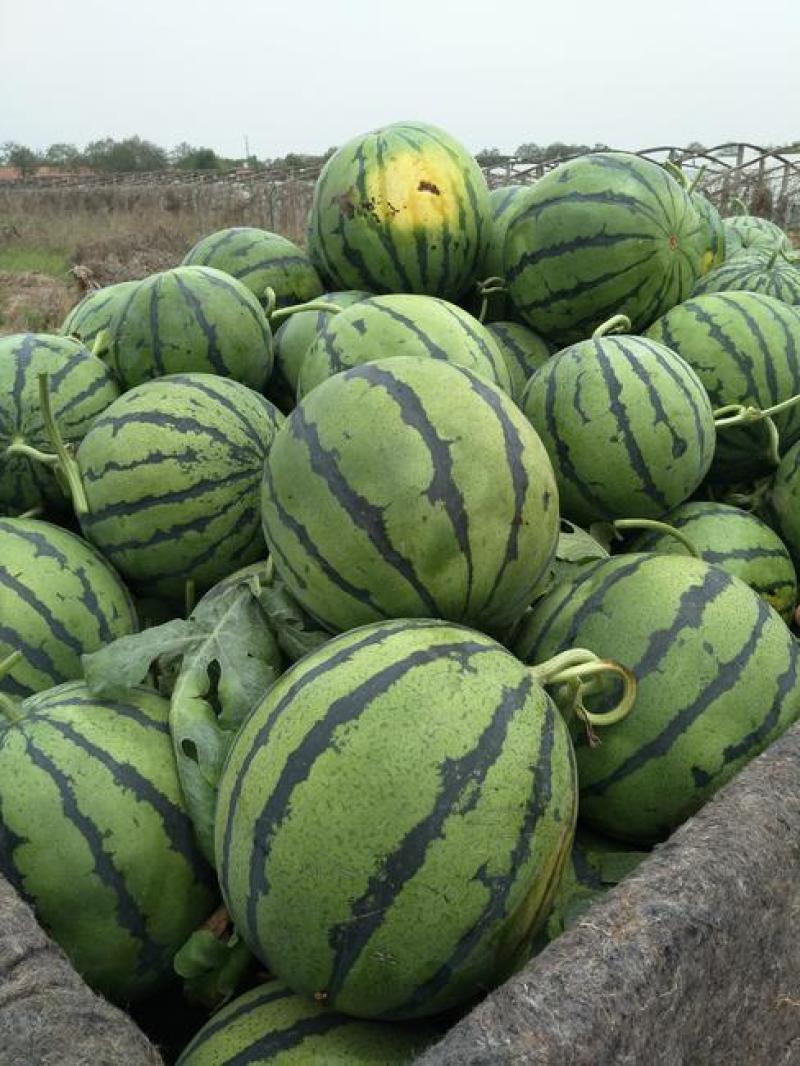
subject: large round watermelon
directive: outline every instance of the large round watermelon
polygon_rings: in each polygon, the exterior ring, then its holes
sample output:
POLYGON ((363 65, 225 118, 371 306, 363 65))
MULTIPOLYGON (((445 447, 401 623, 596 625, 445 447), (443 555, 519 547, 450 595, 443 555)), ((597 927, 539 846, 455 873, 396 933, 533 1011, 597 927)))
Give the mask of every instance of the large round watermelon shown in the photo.
POLYGON ((490 211, 488 189, 482 172, 472 156, 454 139, 438 128, 421 123, 408 122, 389 125, 349 141, 328 160, 318 180, 309 218, 308 237, 310 256, 334 289, 366 289, 375 293, 395 292, 418 293, 455 299, 474 281, 488 241, 490 211))
POLYGON ((690 496, 705 477, 714 453, 715 431, 712 410, 705 390, 697 375, 678 356, 663 345, 641 337, 600 336, 568 347, 555 355, 530 379, 520 404, 542 440, 554 467, 562 513, 580 525, 628 517, 657 518, 690 496))
POLYGON ((576 794, 573 755, 565 720, 533 676, 504 648, 481 633, 435 621, 405 620, 371 625, 340 636, 289 669, 257 705, 235 739, 221 777, 217 811, 217 867, 226 905, 238 931, 270 970, 297 991, 358 1017, 402 1018, 434 1013, 467 1000, 505 977, 545 916, 573 837, 576 794))
POLYGON ((327 315, 321 329, 307 351, 298 378, 298 399, 332 375, 366 362, 398 356, 427 357, 465 366, 508 393, 512 390, 509 372, 501 352, 486 328, 463 309, 446 301, 423 295, 393 294, 365 299, 337 314, 327 315))
MULTIPOLYGON (((723 292, 697 296, 672 309, 648 329, 646 335, 677 352, 696 372, 706 389, 715 409, 737 404, 767 409, 800 393, 800 311, 772 297, 746 292, 723 292)), ((712 473, 714 480, 739 482, 773 469, 769 435, 765 423, 719 429, 712 473)), ((783 450, 800 437, 800 404, 776 415, 774 420, 783 450)))
MULTIPOLYGON (((485 254, 477 269, 478 282, 492 278, 504 278, 505 271, 504 254, 506 236, 509 223, 513 216, 515 207, 529 187, 524 185, 510 185, 493 189, 489 194, 491 213, 488 242, 485 254)), ((497 292, 488 296, 483 321, 492 322, 506 318, 513 313, 513 306, 505 293, 497 292)), ((482 301, 480 296, 472 297, 470 306, 478 316, 482 301)))
POLYGON ((748 254, 743 253, 732 258, 699 280, 694 289, 693 297, 713 292, 738 291, 756 292, 781 300, 789 305, 800 306, 800 266, 788 260, 782 254, 754 251, 748 254))
POLYGON ((513 623, 526 608, 555 548, 559 525, 557 496, 551 465, 536 433, 508 396, 471 371, 437 359, 412 357, 367 363, 326 380, 301 401, 278 432, 265 467, 262 508, 265 535, 277 571, 301 606, 335 632, 387 617, 443 617, 494 630, 513 623))
POLYGON ((66 498, 51 468, 15 449, 31 448, 49 454, 53 449, 42 416, 38 375, 48 373, 52 412, 65 443, 76 445, 88 431, 96 417, 118 397, 119 390, 106 366, 74 338, 42 334, 22 333, 0 338, 0 511, 19 514, 36 507, 64 508, 66 498))
POLYGON ((119 306, 126 296, 139 283, 136 281, 125 281, 89 292, 67 315, 58 331, 63 335, 74 337, 91 349, 99 334, 108 329, 119 306))
POLYGON ((336 1012, 322 1004, 296 994, 282 982, 272 980, 241 995, 218 1011, 181 1053, 177 1066, 223 1066, 233 1063, 261 1066, 278 1062, 281 1066, 307 1066, 316 1062, 328 1066, 403 1066, 413 1060, 439 1032, 430 1024, 392 1024, 363 1021, 336 1012))
MULTIPOLYGON (((788 550, 775 532, 755 515, 725 504, 705 501, 696 501, 682 504, 664 516, 664 522, 684 532, 704 560, 719 566, 743 580, 777 610, 788 623, 791 619, 797 599, 797 579, 794 565, 788 550)), ((632 550, 685 555, 686 549, 677 539, 666 532, 649 531, 638 537, 632 545, 632 550)))
MULTIPOLYGON (((294 312, 281 323, 274 336, 274 349, 275 363, 267 391, 270 398, 287 414, 295 405, 298 378, 306 352, 331 314, 323 310, 307 310, 294 312)), ((363 290, 349 290, 338 292, 324 293, 319 302, 343 309, 358 301, 369 297, 370 293, 363 290)))
POLYGON ((74 534, 44 521, 0 517, 0 662, 17 650, 23 654, 21 660, 0 679, 0 691, 20 698, 83 675, 81 656, 137 629, 138 623, 132 599, 116 573, 100 554, 74 534))
POLYGON ((644 329, 660 315, 687 297, 702 269, 706 240, 705 223, 698 215, 686 190, 659 165, 626 153, 600 153, 583 156, 560 165, 528 189, 519 199, 508 227, 505 248, 505 273, 511 298, 522 319, 549 341, 565 344, 583 339, 612 314, 623 313, 631 320, 634 333, 644 329))
POLYGON ((223 272, 209 267, 183 266, 150 276, 137 283, 120 301, 109 328, 107 353, 99 352, 126 389, 160 376, 181 372, 199 372, 215 374, 238 381, 260 391, 268 380, 273 364, 272 334, 263 309, 248 288, 223 272))
MULTIPOLYGON (((581 818, 599 831, 624 840, 651 842, 663 839, 751 759, 797 719, 800 709, 797 642, 778 614, 742 581, 717 566, 686 556, 633 553, 589 563, 571 580, 561 582, 535 604, 515 642, 514 649, 526 662, 537 663, 575 646, 589 648, 599 656, 626 663, 639 682, 634 710, 626 719, 604 731, 601 745, 590 747, 580 722, 572 723, 579 771, 581 818)), ((606 694, 586 697, 589 710, 603 709, 606 694)))
POLYGON ((725 231, 722 219, 716 207, 701 192, 695 191, 690 193, 693 206, 705 224, 707 233, 707 250, 701 268, 702 275, 719 266, 724 262, 726 254, 725 231))
POLYGON ((278 308, 305 302, 319 296, 323 290, 321 281, 308 256, 295 244, 283 236, 256 227, 232 227, 215 232, 203 238, 193 246, 183 259, 183 265, 208 266, 224 272, 239 281, 249 289, 264 306, 267 302, 267 288, 273 289, 278 308))
POLYGON ((725 233, 726 255, 728 259, 742 252, 757 249, 771 251, 782 249, 788 252, 794 250, 790 239, 778 225, 767 219, 750 215, 729 216, 722 220, 725 233))
POLYGON ((142 998, 175 978, 172 957, 215 906, 216 885, 195 844, 178 781, 168 726, 169 703, 147 688, 133 689, 122 703, 94 699, 83 682, 70 682, 26 699, 20 706, 6 704, 0 717, 0 871, 34 907, 37 916, 90 986, 123 1004, 142 998))
POLYGON ((259 496, 262 467, 282 415, 265 398, 235 381, 213 375, 186 374, 157 379, 127 392, 98 418, 78 449, 77 456, 89 509, 78 516, 85 535, 139 591, 168 597, 182 595, 186 580, 193 580, 199 593, 236 569, 258 559, 265 551, 260 529, 259 496))

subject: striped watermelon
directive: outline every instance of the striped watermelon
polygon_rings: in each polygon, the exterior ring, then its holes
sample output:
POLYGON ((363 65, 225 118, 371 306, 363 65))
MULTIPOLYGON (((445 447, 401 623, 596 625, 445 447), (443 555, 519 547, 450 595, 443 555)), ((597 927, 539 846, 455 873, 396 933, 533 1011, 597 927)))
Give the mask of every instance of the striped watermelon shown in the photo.
POLYGON ((321 281, 308 256, 295 244, 283 236, 256 227, 232 227, 215 232, 203 238, 193 246, 183 259, 182 265, 207 266, 222 271, 242 283, 265 305, 267 301, 266 290, 270 287, 275 294, 276 306, 280 308, 305 302, 319 296, 323 290, 321 281))
POLYGON ((393 1066, 408 1063, 438 1035, 438 1029, 426 1024, 404 1025, 361 1021, 333 1011, 320 1004, 295 994, 283 983, 274 980, 250 990, 222 1008, 197 1034, 179 1058, 177 1066, 225 1066, 232 1063, 246 1063, 251 1066, 278 1062, 282 1066, 307 1066, 311 1063, 322 1063, 326 1066, 393 1066))
MULTIPOLYGON (((274 347, 275 365, 267 388, 268 396, 287 414, 295 405, 297 382, 304 357, 314 339, 329 317, 329 313, 319 310, 307 310, 292 314, 279 326, 274 336, 274 347)), ((371 295, 363 290, 349 290, 322 294, 321 302, 344 308, 371 295)))
POLYGON ((145 383, 125 394, 98 418, 76 452, 88 503, 88 513, 78 515, 84 534, 141 593, 169 598, 182 595, 186 580, 193 579, 199 593, 236 569, 258 559, 265 551, 260 533, 259 490, 263 462, 282 416, 266 399, 234 381, 213 375, 185 374, 145 383))
POLYGON ((551 466, 539 438, 510 398, 469 370, 439 360, 408 357, 368 363, 330 378, 299 403, 277 434, 265 467, 262 506, 264 533, 277 571, 301 606, 334 632, 388 617, 444 617, 494 630, 510 624, 523 612, 554 551, 558 530, 558 502, 551 466))
POLYGON ((792 242, 779 226, 767 219, 749 215, 739 215, 722 219, 725 234, 726 258, 729 259, 742 252, 757 249, 772 251, 779 248, 791 253, 793 249, 792 242))
POLYGON ((461 308, 446 301, 423 295, 392 294, 365 299, 337 314, 327 315, 322 327, 307 351, 298 376, 298 399, 332 375, 370 361, 397 356, 429 357, 467 367, 510 394, 510 375, 503 356, 484 326, 461 308))
POLYGON ((43 521, 0 517, 0 662, 16 650, 22 652, 22 660, 0 679, 0 691, 20 698, 82 676, 81 655, 98 649, 104 644, 137 630, 137 618, 131 597, 114 571, 94 549, 72 533, 43 521))
POLYGON ((705 224, 695 211, 688 193, 661 166, 631 154, 597 152, 564 163, 546 175, 520 197, 508 227, 505 248, 505 273, 512 301, 523 320, 546 339, 563 345, 583 339, 612 314, 623 313, 631 319, 634 333, 644 329, 660 315, 687 297, 702 269, 705 246, 705 224))
POLYGON ((600 336, 569 347, 554 355, 530 380, 521 400, 523 410, 540 436, 554 466, 562 513, 584 527, 596 521, 630 517, 657 518, 692 494, 707 473, 714 451, 715 431, 709 399, 697 375, 672 351, 647 339, 630 336, 600 336))
POLYGON ((91 349, 99 334, 108 328, 120 304, 136 285, 137 281, 125 281, 89 292, 67 315, 59 330, 59 334, 75 337, 91 349))
POLYGON ((800 570, 800 441, 786 452, 774 476, 768 500, 768 518, 781 537, 789 551, 796 567, 800 570))
POLYGON ((142 998, 173 979, 172 956, 215 906, 216 886, 194 843, 192 827, 181 796, 168 728, 169 703, 148 689, 133 689, 124 703, 95 700, 82 682, 74 681, 0 708, 7 718, 0 726, 0 871, 34 907, 37 916, 88 983, 108 997, 124 1003, 142 998))
POLYGON ((700 217, 705 223, 707 234, 707 246, 708 250, 700 272, 705 275, 708 271, 721 265, 726 258, 725 230, 722 219, 717 209, 702 193, 691 190, 690 194, 693 206, 700 217))
POLYGON ((13 451, 15 447, 30 447, 46 453, 51 450, 40 407, 38 374, 49 373, 52 411, 66 443, 77 444, 88 431, 94 419, 118 397, 119 391, 107 367, 74 338, 42 334, 24 333, 0 337, 0 509, 19 514, 36 507, 64 508, 66 499, 51 469, 37 460, 13 451))
POLYGON ((221 271, 212 268, 184 266, 146 277, 129 291, 119 303, 109 328, 107 352, 100 352, 126 390, 153 378, 177 372, 208 372, 230 378, 261 391, 270 375, 273 363, 272 334, 265 314, 255 297, 244 285, 221 271))
MULTIPOLYGON (((733 404, 752 405, 764 409, 800 393, 800 312, 771 297, 748 292, 725 292, 694 297, 668 312, 648 329, 647 336, 673 349, 694 369, 705 387, 715 408, 733 404)), ((770 471, 769 436, 764 422, 720 430, 711 476, 718 481, 740 481, 770 471)), ((779 432, 782 448, 788 448, 800 435, 800 405, 776 415, 774 421, 779 432)))
POLYGON ((505 977, 545 915, 573 837, 576 786, 572 749, 564 719, 536 680, 508 651, 481 633, 437 621, 404 620, 367 626, 336 638, 285 673, 252 712, 233 743, 220 780, 216 825, 217 867, 224 899, 237 929, 268 969, 296 990, 358 1017, 395 1019, 431 1014, 467 1000, 505 977))
POLYGON ((515 322, 496 321, 489 323, 486 327, 498 346, 507 366, 511 383, 510 394, 515 402, 519 402, 530 376, 548 360, 551 354, 550 345, 527 327, 515 322))
MULTIPOLYGON (((623 840, 648 843, 660 840, 695 811, 745 763, 794 722, 800 712, 797 644, 778 614, 740 580, 717 566, 683 555, 630 554, 587 564, 572 581, 562 582, 536 603, 515 641, 514 650, 525 661, 535 664, 576 645, 627 664, 639 680, 636 705, 629 717, 604 732, 602 745, 589 747, 580 723, 573 724, 580 784, 580 817, 594 829, 623 840)), ((585 700, 591 711, 605 699, 600 693, 585 700)))
MULTIPOLYGON (((505 241, 509 222, 513 216, 514 209, 529 187, 524 185, 510 185, 493 189, 489 195, 491 214, 488 244, 482 262, 476 270, 479 281, 494 277, 503 278, 505 273, 504 254, 505 241)), ((483 320, 489 322, 501 320, 513 314, 513 307, 505 293, 494 293, 488 297, 487 308, 483 320)), ((476 306, 475 313, 479 312, 476 306)))
POLYGON ((408 122, 389 125, 349 141, 328 160, 317 182, 308 225, 309 253, 322 274, 338 289, 365 289, 375 293, 419 293, 455 300, 473 281, 487 245, 490 213, 488 188, 482 172, 472 156, 454 139, 438 128, 421 123, 408 122))
POLYGON ((732 291, 744 291, 761 293, 795 306, 800 306, 800 267, 776 252, 768 254, 755 251, 749 254, 740 253, 701 279, 695 286, 693 297, 713 292, 732 291))
MULTIPOLYGON (((666 523, 684 532, 705 561, 719 566, 742 580, 774 607, 788 623, 791 619, 797 599, 797 579, 794 565, 786 547, 773 530, 753 514, 722 503, 699 501, 682 504, 664 517, 666 523)), ((633 551, 685 554, 683 546, 670 535, 649 531, 637 538, 631 546, 633 551)))

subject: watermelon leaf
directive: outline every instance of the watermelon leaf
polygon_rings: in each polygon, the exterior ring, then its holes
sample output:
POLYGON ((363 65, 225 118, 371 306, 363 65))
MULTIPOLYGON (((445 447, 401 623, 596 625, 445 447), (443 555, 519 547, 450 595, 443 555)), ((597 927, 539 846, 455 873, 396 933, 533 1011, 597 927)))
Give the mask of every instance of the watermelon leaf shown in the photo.
POLYGON ((302 609, 290 593, 281 579, 275 577, 267 584, 263 584, 260 591, 260 603, 269 619, 281 649, 289 660, 293 662, 319 647, 331 639, 331 635, 320 628, 302 609))
POLYGON ((244 942, 234 934, 228 940, 220 939, 208 928, 195 931, 176 954, 173 963, 176 973, 184 979, 184 990, 188 1001, 213 1009, 220 1007, 236 992, 242 980, 255 960, 244 942))
POLYGON ((121 698, 133 687, 146 681, 154 663, 159 660, 161 666, 166 668, 168 662, 184 654, 198 640, 199 628, 192 620, 175 619, 166 623, 118 639, 95 652, 82 655, 82 662, 85 679, 90 690, 95 695, 116 699, 121 698))
POLYGON ((281 673, 280 652, 266 617, 255 594, 254 583, 249 580, 227 589, 219 595, 202 599, 190 618, 202 628, 202 634, 185 653, 172 696, 170 712, 170 725, 182 788, 201 849, 212 865, 214 860, 213 831, 217 781, 228 749, 237 729, 254 704, 262 698, 281 673))

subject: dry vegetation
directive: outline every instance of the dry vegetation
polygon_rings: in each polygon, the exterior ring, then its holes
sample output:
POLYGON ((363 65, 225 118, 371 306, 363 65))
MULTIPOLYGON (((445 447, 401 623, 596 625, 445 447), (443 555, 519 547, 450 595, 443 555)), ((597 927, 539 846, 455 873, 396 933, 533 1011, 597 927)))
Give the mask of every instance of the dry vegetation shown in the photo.
POLYGON ((0 189, 0 333, 55 330, 82 293, 81 285, 72 272, 75 266, 86 268, 92 281, 100 285, 142 277, 178 264, 191 246, 209 232, 231 225, 254 225, 277 231, 302 242, 302 222, 307 206, 305 190, 278 203, 266 203, 263 196, 247 196, 237 187, 224 192, 200 187, 189 191, 140 188, 133 190, 0 189))

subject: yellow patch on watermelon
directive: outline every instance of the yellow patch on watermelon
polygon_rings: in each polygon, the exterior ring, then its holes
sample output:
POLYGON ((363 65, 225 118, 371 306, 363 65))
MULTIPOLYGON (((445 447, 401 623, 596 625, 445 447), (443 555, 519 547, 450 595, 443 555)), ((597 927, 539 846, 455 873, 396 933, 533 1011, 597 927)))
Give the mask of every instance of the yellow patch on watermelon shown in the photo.
POLYGON ((434 149, 423 154, 411 151, 397 151, 380 167, 368 174, 366 183, 371 212, 377 222, 388 224, 399 229, 437 229, 444 224, 458 225, 459 198, 464 199, 464 188, 462 176, 447 155, 434 149))

